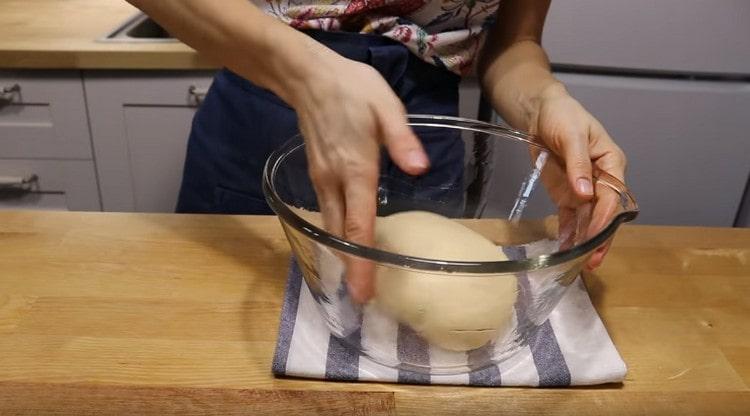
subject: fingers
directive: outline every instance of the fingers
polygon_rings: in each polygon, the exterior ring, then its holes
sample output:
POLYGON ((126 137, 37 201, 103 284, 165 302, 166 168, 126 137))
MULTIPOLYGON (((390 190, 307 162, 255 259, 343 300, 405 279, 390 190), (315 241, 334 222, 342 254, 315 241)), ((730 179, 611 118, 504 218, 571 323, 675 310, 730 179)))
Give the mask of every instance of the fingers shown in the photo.
MULTIPOLYGON (((619 204, 619 196, 614 190, 604 185, 597 186, 597 197, 591 215, 591 219, 586 231, 586 238, 592 238, 606 227, 615 215, 619 204)), ((611 239, 604 244, 596 249, 590 258, 587 264, 587 269, 592 270, 601 264, 609 249, 611 243, 611 239)))
POLYGON ((344 225, 345 205, 342 191, 336 183, 328 185, 316 186, 316 192, 319 206, 323 219, 323 225, 326 230, 337 237, 344 238, 344 225))
MULTIPOLYGON (((376 210, 376 191, 378 176, 377 165, 373 163, 372 167, 365 168, 359 175, 347 179, 344 188, 346 210, 344 222, 344 234, 346 239, 358 244, 372 247, 374 243, 374 229, 376 210)), ((374 295, 374 263, 369 260, 347 256, 347 286, 352 297, 356 302, 364 303, 374 295)))
MULTIPOLYGON (((598 121, 594 121, 590 129, 591 155, 600 169, 612 175, 623 182, 627 163, 625 155, 598 121)), ((590 222, 586 234, 586 238, 591 238, 604 229, 616 215, 620 202, 619 195, 614 190, 600 183, 596 188, 596 199, 590 222)), ((611 239, 596 249, 585 266, 590 270, 600 266, 611 245, 611 239)))
POLYGON ((575 245, 575 239, 576 223, 575 210, 570 208, 560 207, 558 215, 559 220, 558 233, 558 239, 560 242, 560 249, 565 250, 571 248, 575 245))
MULTIPOLYGON (((618 147, 600 124, 597 121, 592 127, 592 136, 590 139, 592 143, 591 155, 596 159, 597 166, 603 171, 612 175, 620 180, 624 180, 626 164, 626 159, 622 150, 618 147)), ((611 188, 603 183, 599 183, 596 187, 596 199, 589 226, 586 232, 586 236, 590 238, 601 231, 610 222, 617 212, 620 201, 619 194, 611 188)))
POLYGON ((572 137, 564 142, 563 148, 561 150, 565 161, 567 177, 571 187, 579 198, 586 200, 590 199, 594 193, 591 175, 592 170, 591 165, 591 159, 588 146, 589 142, 588 137, 582 135, 578 137, 572 137))
POLYGON ((627 161, 624 152, 616 145, 614 141, 599 122, 594 121, 591 128, 590 144, 590 149, 591 159, 596 160, 596 164, 599 168, 612 175, 624 182, 625 173, 627 161))
POLYGON ((401 170, 410 175, 419 175, 425 173, 429 167, 429 160, 421 143, 417 137, 406 123, 406 118, 402 103, 399 102, 386 108, 381 106, 378 114, 381 139, 391 158, 401 170))
POLYGON ((619 195, 612 189, 605 185, 599 185, 597 188, 597 194, 596 199, 591 216, 591 219, 585 232, 586 238, 591 238, 605 228, 614 216, 617 210, 619 203, 619 195))
MULTIPOLYGON (((328 177, 327 170, 318 168, 310 169, 325 229, 332 234, 361 245, 368 246, 374 246, 374 226, 376 210, 376 191, 378 175, 377 165, 373 163, 371 167, 361 170, 352 171, 343 184, 334 177, 328 177)), ((359 303, 364 303, 372 297, 374 292, 374 265, 371 261, 348 255, 343 255, 347 268, 346 277, 348 289, 353 300, 359 303)))
POLYGON ((586 265, 586 269, 590 271, 598 267, 602 264, 604 258, 608 252, 611 245, 611 240, 608 240, 605 244, 600 247, 596 249, 589 259, 586 265))
POLYGON ((330 233, 338 237, 344 237, 343 225, 345 209, 343 194, 339 180, 337 176, 325 162, 323 157, 318 149, 310 145, 307 150, 308 166, 308 170, 318 203, 319 208, 323 218, 323 226, 330 233))

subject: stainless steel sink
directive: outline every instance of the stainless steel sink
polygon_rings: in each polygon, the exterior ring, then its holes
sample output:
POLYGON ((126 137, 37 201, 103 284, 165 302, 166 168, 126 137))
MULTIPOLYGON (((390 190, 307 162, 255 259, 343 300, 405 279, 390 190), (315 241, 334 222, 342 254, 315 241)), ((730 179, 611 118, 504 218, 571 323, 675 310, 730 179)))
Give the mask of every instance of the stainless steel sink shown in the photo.
POLYGON ((173 37, 162 27, 156 22, 146 15, 142 13, 138 13, 127 20, 98 41, 107 42, 177 42, 178 40, 173 37))

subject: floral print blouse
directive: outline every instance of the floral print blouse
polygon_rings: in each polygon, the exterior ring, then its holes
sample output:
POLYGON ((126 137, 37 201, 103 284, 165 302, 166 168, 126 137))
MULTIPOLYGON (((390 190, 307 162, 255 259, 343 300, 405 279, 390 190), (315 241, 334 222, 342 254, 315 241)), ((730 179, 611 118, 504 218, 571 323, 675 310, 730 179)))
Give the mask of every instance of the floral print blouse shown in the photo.
POLYGON ((343 31, 379 34, 403 43, 413 53, 428 62, 461 75, 469 73, 473 67, 474 59, 483 41, 485 31, 492 23, 500 0, 251 0, 261 9, 297 29, 316 29, 330 31, 343 31))

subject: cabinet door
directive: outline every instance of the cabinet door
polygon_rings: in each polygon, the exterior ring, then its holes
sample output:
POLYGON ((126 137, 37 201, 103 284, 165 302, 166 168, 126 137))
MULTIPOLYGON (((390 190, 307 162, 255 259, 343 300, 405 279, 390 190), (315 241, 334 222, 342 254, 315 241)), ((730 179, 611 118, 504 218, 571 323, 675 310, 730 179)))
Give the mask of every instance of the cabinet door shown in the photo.
POLYGON ((746 0, 700 1, 670 0, 630 0, 626 1, 576 0, 554 0, 551 5, 545 24, 543 39, 544 45, 553 63, 585 66, 638 69, 652 71, 734 74, 742 76, 750 74, 750 23, 750 3, 746 0))
MULTIPOLYGON (((557 74, 576 98, 601 121, 610 134, 628 155, 627 180, 642 210, 636 222, 643 224, 732 226, 739 209, 750 170, 750 118, 747 113, 750 106, 750 83, 734 82, 716 82, 573 74, 557 74)), ((517 158, 507 155, 498 155, 497 166, 528 163, 528 158, 517 158)))
POLYGON ((39 209, 100 211, 100 206, 94 165, 93 161, 74 160, 0 159, 0 210, 9 209, 39 209))
POLYGON ((91 159, 91 143, 88 127, 81 75, 78 71, 0 71, 0 158, 60 158, 91 159))
POLYGON ((748 183, 746 187, 744 196, 743 201, 738 212, 734 225, 737 227, 750 227, 750 177, 748 183))
POLYGON ((103 210, 108 211, 169 212, 174 210, 180 184, 188 136, 194 112, 200 102, 200 95, 209 87, 212 77, 210 72, 155 72, 84 72, 84 80, 91 121, 92 134, 102 197, 103 210))

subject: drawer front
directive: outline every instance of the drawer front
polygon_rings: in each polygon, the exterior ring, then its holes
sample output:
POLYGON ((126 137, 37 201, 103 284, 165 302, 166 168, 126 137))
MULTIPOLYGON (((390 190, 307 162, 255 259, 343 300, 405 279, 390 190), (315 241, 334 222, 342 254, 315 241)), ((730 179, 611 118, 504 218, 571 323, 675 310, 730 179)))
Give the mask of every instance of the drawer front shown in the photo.
POLYGON ((90 103, 119 102, 125 105, 181 106, 198 108, 212 82, 215 71, 84 71, 83 75, 87 98, 91 110, 95 111, 99 109, 98 105, 90 103))
POLYGON ((43 209, 97 211, 101 210, 99 198, 94 165, 92 161, 67 160, 38 160, 16 159, 0 159, 0 210, 15 209, 43 209))
POLYGON ((61 158, 90 159, 92 155, 90 138, 81 77, 79 71, 0 71, 0 158, 61 158))

